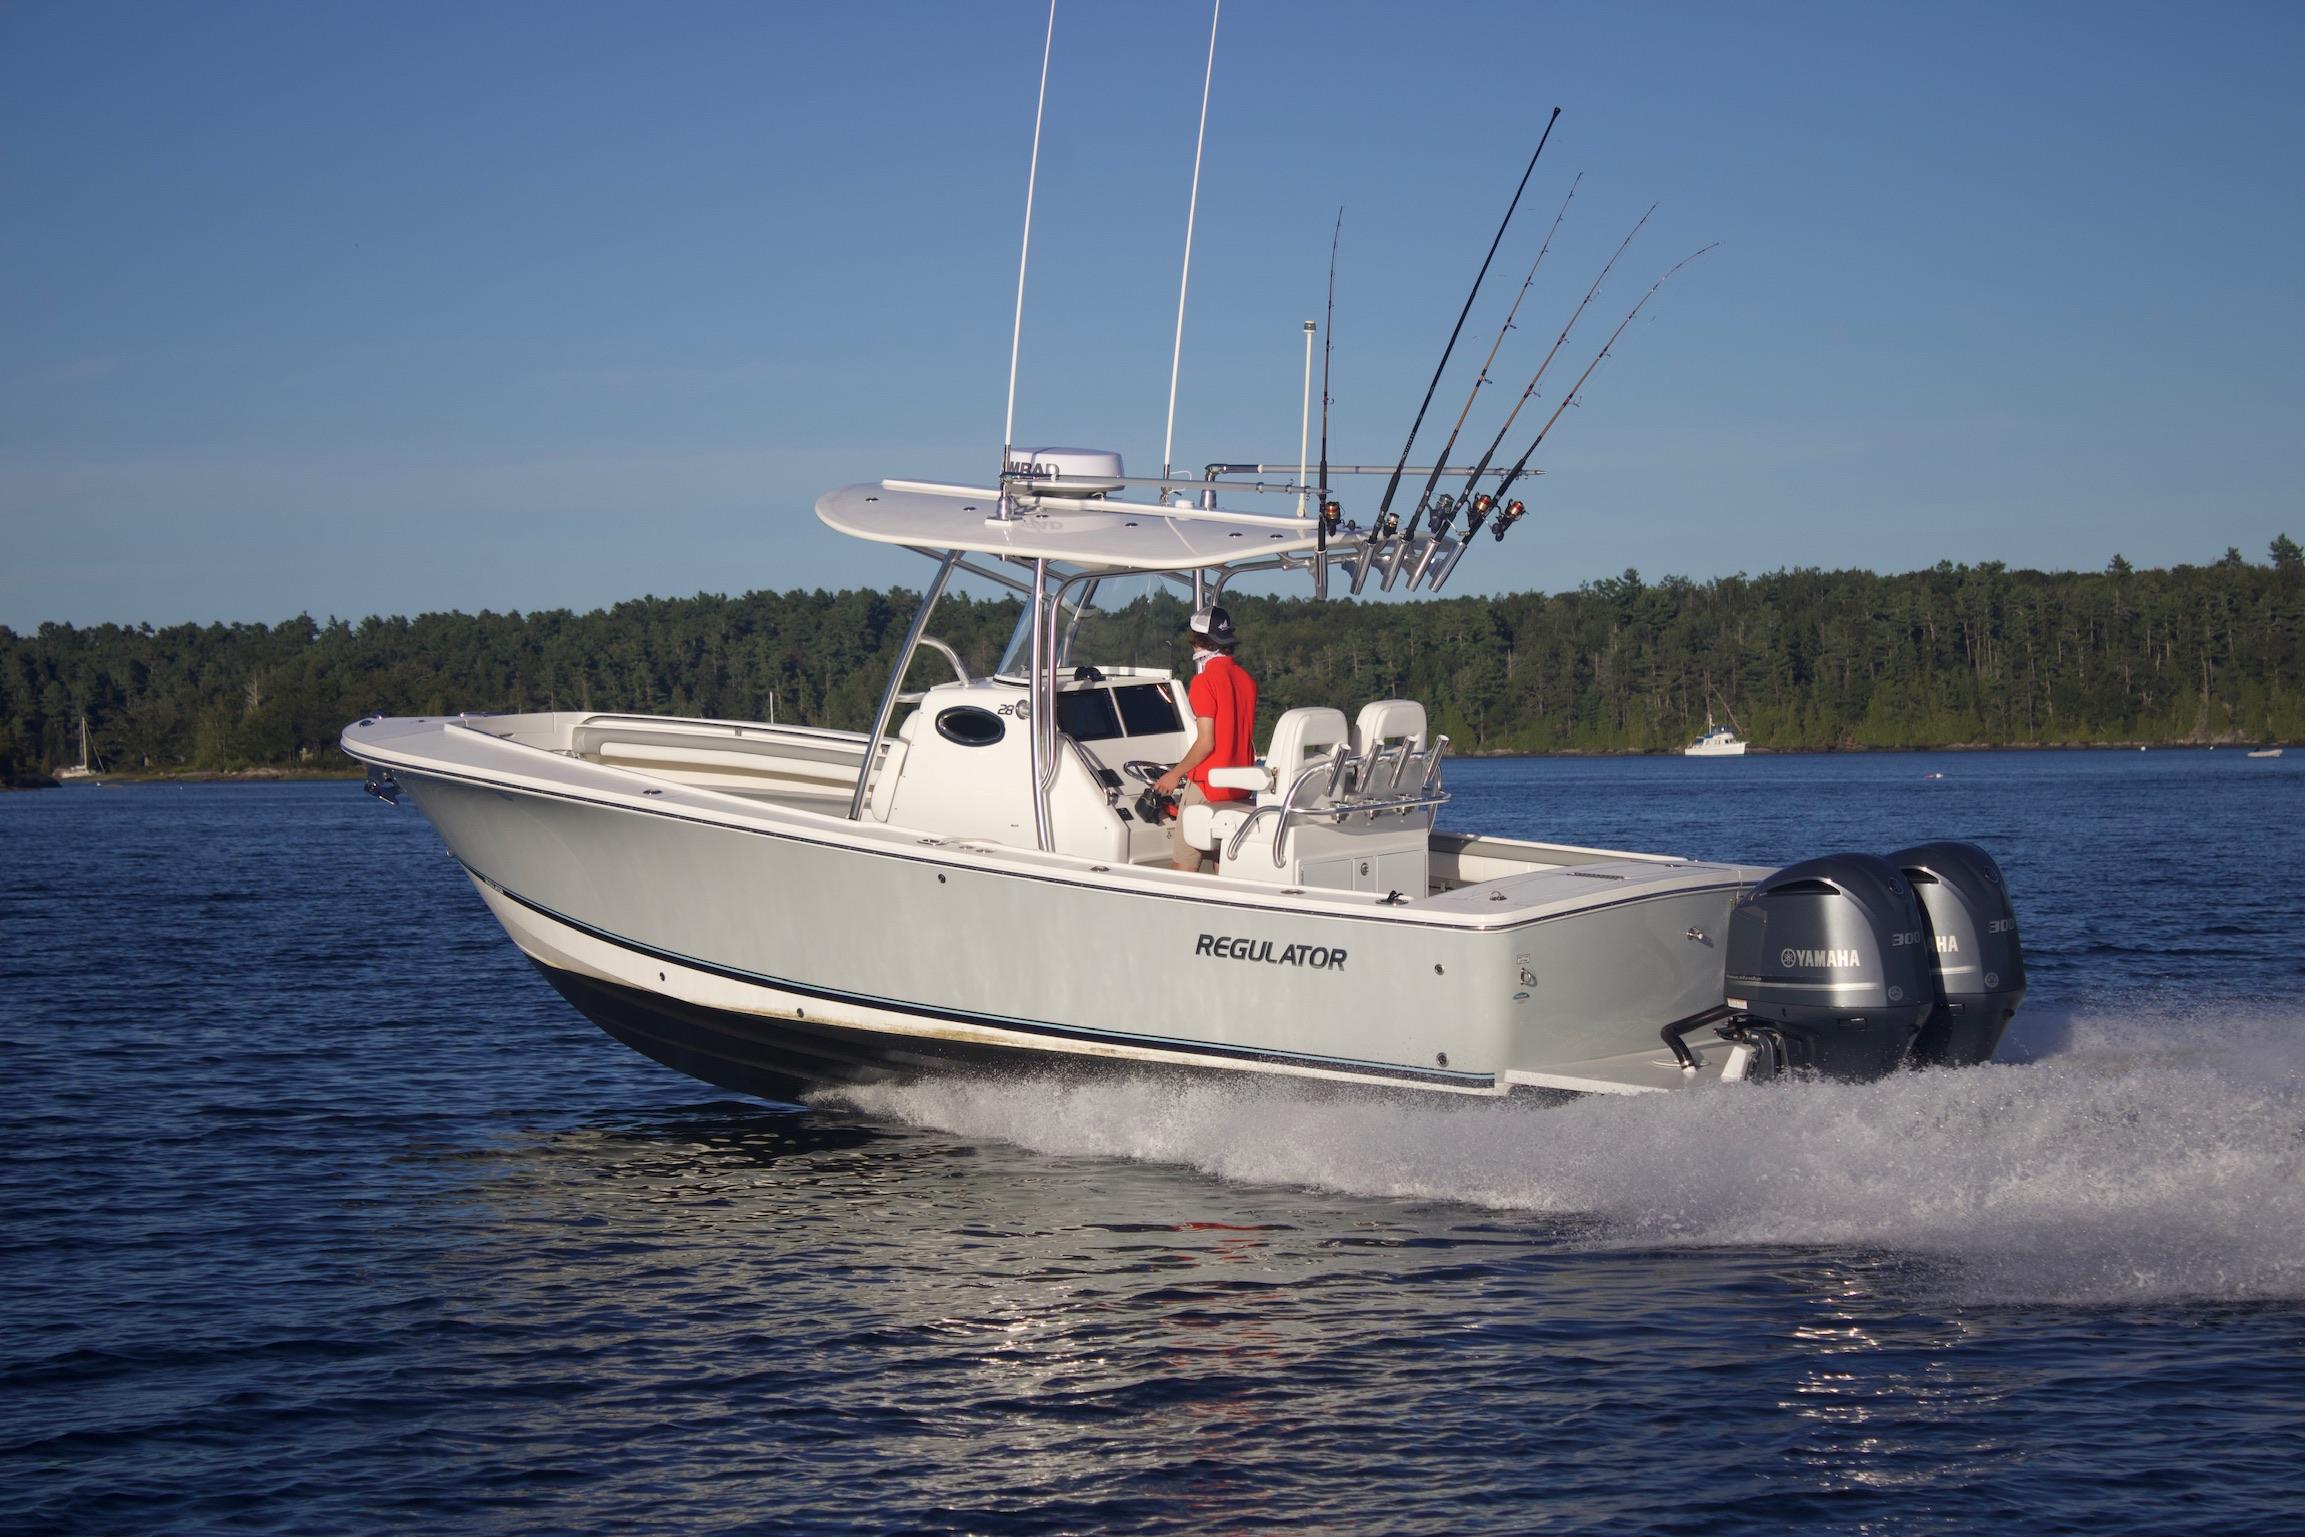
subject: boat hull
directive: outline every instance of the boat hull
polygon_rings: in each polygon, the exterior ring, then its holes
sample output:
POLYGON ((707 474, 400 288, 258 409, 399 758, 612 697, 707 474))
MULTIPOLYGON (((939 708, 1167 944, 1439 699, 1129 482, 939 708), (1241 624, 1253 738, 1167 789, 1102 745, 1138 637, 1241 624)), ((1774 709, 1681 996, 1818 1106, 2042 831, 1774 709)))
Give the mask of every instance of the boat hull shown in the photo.
MULTIPOLYGON (((1495 1096, 1526 1088, 1626 1093, 1687 1083, 1658 1030, 1719 1006, 1718 934, 1753 873, 1738 867, 1596 861, 1471 887, 1419 908, 1348 893, 1292 892, 888 832, 818 817, 778 827, 696 814, 697 797, 643 809, 421 770, 402 761, 398 784, 434 824, 510 937, 585 1014, 640 1051, 712 1083, 784 1099, 814 1087, 961 1067, 1247 1071, 1308 1081, 1495 1096), (1467 899, 1494 886, 1501 906, 1467 899)), ((1692 1036, 1704 1077, 1719 1076, 1736 1049, 1705 1030, 1692 1036)))
POLYGON ((660 1061, 722 1086, 790 1100, 814 1088, 910 1077, 956 1067, 1018 1070, 1030 1068, 1165 1067, 1196 1071, 1255 1070, 1301 1077, 1463 1090, 1493 1089, 1492 1075, 1390 1062, 1346 1062, 1309 1053, 1227 1041, 1123 1034, 1112 1028, 1118 1007, 1096 1020, 1044 1020, 992 1015, 927 999, 898 998, 847 984, 774 976, 636 942, 555 914, 476 874, 474 885, 511 938, 562 995, 609 1034, 660 1061))
MULTIPOLYGON (((857 1085, 907 1082, 957 1075, 1055 1082, 1123 1076, 1206 1081, 1240 1080, 1240 1069, 1094 1057, 930 1036, 901 1036, 782 1016, 767 1016, 699 1005, 531 960, 561 997, 613 1040, 659 1064, 716 1087, 780 1102, 800 1103, 821 1092, 857 1085)), ((1294 1077, 1288 1079, 1292 1093, 1337 1094, 1420 1092, 1415 1086, 1294 1077)), ((1512 1086, 1507 1092, 1558 1098, 1573 1092, 1532 1085, 1512 1086)))

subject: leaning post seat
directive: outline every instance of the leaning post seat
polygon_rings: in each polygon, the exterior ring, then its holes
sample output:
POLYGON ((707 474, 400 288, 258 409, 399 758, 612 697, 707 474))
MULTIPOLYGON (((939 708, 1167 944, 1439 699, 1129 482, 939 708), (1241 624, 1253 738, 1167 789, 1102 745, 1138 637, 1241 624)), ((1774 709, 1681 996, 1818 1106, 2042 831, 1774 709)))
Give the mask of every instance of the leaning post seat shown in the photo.
MULTIPOLYGON (((1302 775, 1315 770, 1327 772, 1333 767, 1336 751, 1350 742, 1350 731, 1342 712, 1328 707, 1301 707, 1286 712, 1277 720, 1267 753, 1259 766, 1213 769, 1208 777, 1212 786, 1253 791, 1255 798, 1251 807, 1235 802, 1187 807, 1184 828, 1186 839, 1204 848, 1215 842, 1228 845, 1257 808, 1281 808, 1302 775)), ((1272 846, 1268 838, 1262 844, 1268 860, 1272 846)), ((1266 819, 1277 827, 1278 817, 1266 819)))
POLYGON ((1226 876, 1285 886, 1365 891, 1414 900, 1429 894, 1431 828, 1438 805, 1446 798, 1438 779, 1447 738, 1429 738, 1425 710, 1414 701, 1385 700, 1364 707, 1354 728, 1333 708, 1288 711, 1276 725, 1271 749, 1259 770, 1215 770, 1210 783, 1257 790, 1254 809, 1215 809, 1205 825, 1225 838, 1220 856, 1226 876))

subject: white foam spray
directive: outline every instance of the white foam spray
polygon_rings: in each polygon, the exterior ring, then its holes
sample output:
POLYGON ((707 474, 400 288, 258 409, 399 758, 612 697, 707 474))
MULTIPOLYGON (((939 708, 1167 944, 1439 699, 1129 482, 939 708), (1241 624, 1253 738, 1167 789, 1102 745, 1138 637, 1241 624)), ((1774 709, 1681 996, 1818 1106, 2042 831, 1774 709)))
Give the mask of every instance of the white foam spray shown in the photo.
POLYGON ((1950 1284, 1971 1300, 2086 1302, 2305 1298, 2305 1015, 2100 1015, 2039 1022, 2013 1045, 2052 1039, 2060 1049, 2041 1060, 1909 1075, 1871 1084, 1727 1085, 1639 1099, 1588 1099, 1550 1107, 1438 1104, 1399 1099, 1301 1099, 1258 1083, 947 1079, 845 1092, 837 1103, 972 1138, 1001 1140, 1058 1156, 1117 1156, 1182 1165, 1234 1180, 1578 1218, 1580 1246, 1856 1246, 1950 1261, 1950 1284))

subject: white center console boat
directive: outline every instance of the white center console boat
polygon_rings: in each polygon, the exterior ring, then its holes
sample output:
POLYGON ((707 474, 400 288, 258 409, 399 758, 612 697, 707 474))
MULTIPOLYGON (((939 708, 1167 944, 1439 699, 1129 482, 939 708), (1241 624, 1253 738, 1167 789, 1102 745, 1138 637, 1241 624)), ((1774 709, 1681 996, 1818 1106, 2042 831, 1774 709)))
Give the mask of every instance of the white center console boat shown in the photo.
POLYGON ((828 493, 816 513, 838 532, 927 554, 936 564, 869 731, 583 712, 359 721, 341 739, 384 799, 405 795, 428 816, 514 942, 573 1005, 636 1050, 714 1084, 783 1099, 831 1084, 959 1069, 1199 1070, 1481 1097, 1527 1090, 1632 1093, 1803 1070, 1852 1077, 1988 1057, 2024 991, 2015 924, 1991 859, 1964 843, 1812 861, 1778 872, 1665 855, 1600 850, 1437 830, 1448 746, 1415 700, 1352 700, 1279 714, 1259 765, 1230 774, 1253 798, 1217 811, 1218 874, 1170 869, 1170 832, 1139 813, 1141 793, 1193 740, 1184 683, 1138 653, 1172 645, 1185 613, 1246 572, 1406 576, 1409 590, 1438 588, 1462 549, 1444 530, 1406 537, 1219 504, 1244 489, 1209 477, 1129 501, 1117 455, 1046 449, 1018 457, 997 487, 881 480, 828 493), (961 572, 1007 585, 1022 599, 1018 632, 994 674, 975 677, 933 633, 939 600, 961 572), (916 664, 935 681, 907 692, 916 664))
MULTIPOLYGON (((1615 343, 1688 256, 1645 291, 1510 466, 1505 435, 1647 215, 1624 238, 1474 467, 1449 466, 1454 430, 1413 501, 1393 510, 1426 411, 1557 119, 1554 109, 1520 178, 1367 530, 1341 519, 1330 478, 1386 470, 1330 464, 1324 405, 1318 479, 1306 482, 1314 324, 1307 324, 1299 459, 1283 485, 1236 482, 1280 467, 1212 464, 1199 479, 1130 479, 1114 452, 1018 448, 1013 432, 1026 265, 1021 251, 1007 414, 996 485, 880 480, 827 493, 816 512, 835 531, 929 556, 937 570, 901 645, 870 731, 587 713, 360 720, 341 739, 381 798, 409 797, 429 817, 515 943, 577 1008, 640 1052, 715 1084, 786 1099, 829 1084, 954 1069, 1222 1072, 1453 1095, 1504 1096, 1519 1090, 1634 1093, 1798 1071, 1853 1077, 1989 1057, 2025 986, 2015 926, 1993 861, 1965 843, 1829 857, 1779 871, 1437 830, 1448 747, 1416 700, 1341 700, 1278 714, 1261 761, 1215 774, 1250 801, 1195 809, 1222 856, 1214 876, 1171 869, 1170 833, 1139 809, 1144 790, 1194 742, 1187 689, 1167 668, 1185 616, 1246 575, 1438 593, 1483 527, 1500 540, 1526 510, 1506 495, 1615 343), (1008 587, 1021 599, 1017 634, 990 676, 976 676, 932 633, 939 602, 960 573, 1008 587), (1292 499, 1294 515, 1246 510, 1240 499, 1264 491, 1292 499), (908 692, 913 665, 936 657, 946 674, 908 692), (1460 495, 1435 494, 1443 473, 1464 476, 1460 495)), ((1169 424, 1171 445, 1186 288, 1181 278, 1169 424)), ((1053 2, 1040 74, 1045 105, 1056 28, 1053 2)))

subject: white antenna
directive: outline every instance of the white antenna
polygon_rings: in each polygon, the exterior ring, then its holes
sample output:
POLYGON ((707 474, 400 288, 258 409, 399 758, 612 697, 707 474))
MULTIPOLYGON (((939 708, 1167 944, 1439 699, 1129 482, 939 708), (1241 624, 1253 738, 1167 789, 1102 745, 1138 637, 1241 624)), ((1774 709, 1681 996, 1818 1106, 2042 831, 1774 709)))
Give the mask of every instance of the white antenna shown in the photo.
POLYGON ((1056 0, 1050 0, 1049 10, 1030 164, 1023 238, 1021 246, 1004 434, 998 514, 1004 520, 1008 515, 1010 503, 1005 477, 1009 473, 1014 446, 1013 425, 1026 271, 1046 88, 1052 51, 1056 0))
POLYGON ((1162 479, 1170 479, 1173 468, 1173 436, 1182 338, 1198 193, 1218 24, 1221 13, 1221 0, 1216 0, 1212 10, 1212 20, 1190 198, 1174 345, 1172 351, 1172 369, 1164 446, 1162 479))
POLYGON ((1304 489, 1308 467, 1310 368, 1313 339, 1318 329, 1317 322, 1307 320, 1302 325, 1305 343, 1303 396, 1300 424, 1300 460, 1298 478, 1300 489, 1297 500, 1297 516, 1302 519, 1306 514, 1307 497, 1304 489))

